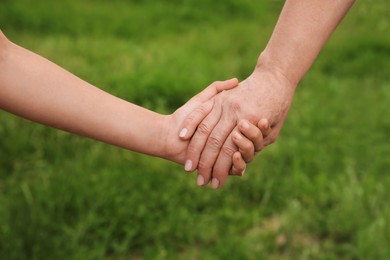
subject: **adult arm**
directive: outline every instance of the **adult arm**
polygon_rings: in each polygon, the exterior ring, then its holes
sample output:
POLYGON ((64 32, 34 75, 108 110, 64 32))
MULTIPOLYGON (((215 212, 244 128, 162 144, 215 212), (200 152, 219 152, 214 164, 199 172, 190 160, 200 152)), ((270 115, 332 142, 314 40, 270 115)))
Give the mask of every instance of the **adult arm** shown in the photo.
POLYGON ((287 0, 283 8, 272 35, 266 47, 259 57, 257 64, 253 73, 236 88, 225 92, 216 97, 212 112, 202 120, 204 116, 201 108, 193 112, 186 120, 183 126, 187 131, 187 135, 182 139, 192 138, 188 148, 187 159, 192 165, 191 171, 198 169, 198 185, 206 185, 212 178, 212 188, 218 188, 225 182, 231 155, 237 149, 233 144, 229 136, 236 125, 238 119, 244 118, 255 124, 262 118, 268 118, 271 125, 270 133, 263 139, 266 145, 273 143, 276 139, 280 131, 291 104, 296 87, 315 60, 321 49, 354 2, 353 0, 287 0))

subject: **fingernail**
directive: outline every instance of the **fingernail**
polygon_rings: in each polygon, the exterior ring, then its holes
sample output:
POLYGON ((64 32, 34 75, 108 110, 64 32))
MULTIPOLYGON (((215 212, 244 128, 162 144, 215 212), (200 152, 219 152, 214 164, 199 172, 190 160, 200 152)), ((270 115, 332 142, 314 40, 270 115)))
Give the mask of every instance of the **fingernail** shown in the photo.
POLYGON ((185 137, 187 133, 188 129, 187 131, 187 128, 184 128, 180 131, 179 136, 180 137, 185 137))
POLYGON ((245 172, 246 169, 244 169, 241 173, 240 175, 241 177, 244 176, 245 172))
POLYGON ((199 186, 203 186, 204 184, 204 177, 202 175, 198 175, 197 180, 197 185, 199 186))
POLYGON ((192 168, 192 161, 191 160, 187 160, 185 164, 185 171, 190 171, 192 168))
POLYGON ((211 185, 213 189, 217 189, 219 185, 219 183, 218 179, 214 178, 213 177, 211 184, 211 185))
POLYGON ((249 123, 245 121, 244 121, 242 125, 242 126, 244 129, 248 129, 249 127, 249 123))
POLYGON ((235 137, 237 140, 241 140, 242 138, 242 136, 238 133, 236 131, 235 136, 235 137))

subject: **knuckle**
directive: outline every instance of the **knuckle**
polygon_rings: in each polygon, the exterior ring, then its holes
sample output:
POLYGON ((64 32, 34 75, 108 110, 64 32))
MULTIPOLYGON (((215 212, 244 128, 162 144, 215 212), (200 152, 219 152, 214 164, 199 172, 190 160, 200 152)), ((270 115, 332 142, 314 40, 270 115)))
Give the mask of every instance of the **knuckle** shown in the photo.
POLYGON ((208 136, 211 130, 209 126, 205 123, 202 122, 198 127, 198 132, 199 130, 200 134, 208 136))
POLYGON ((207 112, 205 107, 201 106, 199 107, 198 107, 190 114, 189 114, 185 120, 185 125, 190 125, 195 127, 195 125, 199 123, 199 118, 203 118, 206 116, 207 112))
POLYGON ((189 126, 187 125, 192 125, 194 123, 195 119, 195 115, 193 114, 189 115, 185 120, 184 125, 189 126))
POLYGON ((222 84, 222 81, 214 81, 211 85, 214 89, 218 91, 222 84))
POLYGON ((212 167, 211 166, 209 163, 209 162, 202 160, 200 160, 198 164, 198 171, 203 173, 206 172, 210 171, 212 167))
POLYGON ((229 110, 230 108, 231 112, 236 112, 240 111, 241 107, 241 102, 240 104, 239 100, 235 99, 231 99, 228 104, 229 106, 229 110))
POLYGON ((252 143, 250 142, 243 144, 242 148, 243 152, 250 153, 254 151, 254 147, 252 143))
POLYGON ((187 149, 187 155, 190 156, 197 155, 199 152, 198 153, 199 149, 197 149, 195 145, 189 145, 187 149))
POLYGON ((199 115, 203 116, 207 115, 207 108, 203 105, 200 106, 195 109, 195 112, 193 116, 195 118, 197 114, 201 114, 199 115))
POLYGON ((214 148, 219 148, 221 147, 223 143, 221 139, 217 136, 215 136, 211 135, 208 140, 209 145, 214 148))
POLYGON ((221 149, 221 154, 230 158, 231 158, 231 157, 236 150, 236 149, 230 146, 223 146, 221 149))

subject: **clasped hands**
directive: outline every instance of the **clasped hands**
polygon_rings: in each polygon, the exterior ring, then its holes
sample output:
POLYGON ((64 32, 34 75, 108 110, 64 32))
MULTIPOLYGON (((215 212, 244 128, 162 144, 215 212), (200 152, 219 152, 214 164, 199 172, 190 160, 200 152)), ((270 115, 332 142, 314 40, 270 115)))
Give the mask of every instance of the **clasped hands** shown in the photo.
POLYGON ((198 170, 197 185, 202 186, 206 185, 211 181, 212 188, 217 189, 225 183, 228 175, 242 175, 246 166, 258 152, 275 141, 280 131, 291 104, 294 90, 294 86, 282 75, 274 71, 268 71, 258 67, 247 79, 238 84, 238 79, 233 79, 221 82, 215 82, 193 98, 171 115, 170 119, 173 126, 168 132, 166 146, 167 158, 185 165, 185 170, 189 172, 198 170))

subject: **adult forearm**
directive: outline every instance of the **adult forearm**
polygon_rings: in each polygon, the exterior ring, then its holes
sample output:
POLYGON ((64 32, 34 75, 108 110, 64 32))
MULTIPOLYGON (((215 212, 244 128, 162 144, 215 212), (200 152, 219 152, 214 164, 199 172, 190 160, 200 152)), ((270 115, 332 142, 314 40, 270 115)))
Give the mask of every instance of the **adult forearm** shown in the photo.
POLYGON ((313 63, 321 49, 337 26, 354 2, 354 0, 287 0, 280 15, 279 19, 271 37, 265 49, 260 56, 258 61, 257 68, 270 68, 273 70, 277 70, 289 79, 295 87, 313 63))
POLYGON ((0 45, 0 108, 33 121, 73 133, 85 136, 121 147, 139 152, 160 156, 161 149, 158 144, 163 116, 135 105, 113 96, 95 87, 49 61, 6 40, 3 35, 0 45))

